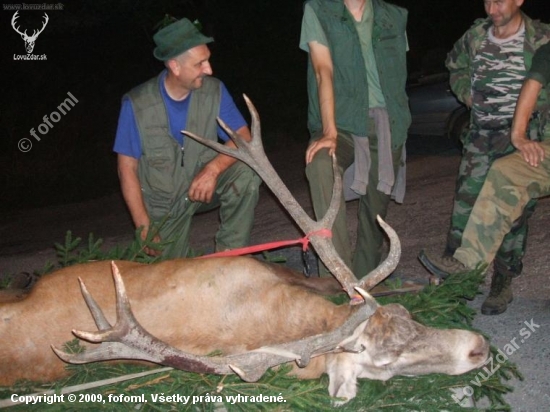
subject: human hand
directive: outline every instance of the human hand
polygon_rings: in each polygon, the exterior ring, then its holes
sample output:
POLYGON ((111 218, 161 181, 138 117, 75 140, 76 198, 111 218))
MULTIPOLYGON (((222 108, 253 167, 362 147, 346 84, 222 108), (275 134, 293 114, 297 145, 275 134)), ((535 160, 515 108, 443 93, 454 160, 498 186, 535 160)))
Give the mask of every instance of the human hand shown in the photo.
POLYGON ((218 174, 214 171, 207 165, 197 174, 191 183, 188 193, 188 197, 190 201, 195 202, 210 203, 214 194, 217 183, 218 174))
MULTIPOLYGON (((155 257, 161 255, 163 251, 146 246, 145 245, 144 250, 144 251, 147 255, 155 257)), ((142 241, 146 241, 148 234, 148 230, 149 230, 148 226, 144 226, 141 232, 140 236, 142 240, 142 241)), ((151 243, 160 243, 161 239, 159 235, 157 234, 151 239, 150 240, 151 243)))
POLYGON ((526 162, 532 166, 536 167, 544 160, 545 154, 544 148, 540 144, 539 142, 533 141, 526 139, 519 141, 513 144, 521 154, 523 158, 526 162))
POLYGON ((309 164, 313 159, 315 155, 319 150, 323 149, 327 149, 329 156, 335 155, 337 142, 336 135, 335 137, 324 135, 319 139, 311 142, 306 151, 306 164, 309 164))

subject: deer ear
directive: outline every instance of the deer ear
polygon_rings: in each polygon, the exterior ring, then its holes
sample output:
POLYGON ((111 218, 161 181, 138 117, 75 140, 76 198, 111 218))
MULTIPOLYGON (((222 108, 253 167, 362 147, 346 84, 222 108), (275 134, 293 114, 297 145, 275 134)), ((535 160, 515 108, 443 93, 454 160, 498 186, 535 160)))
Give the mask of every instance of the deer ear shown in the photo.
POLYGON ((381 308, 385 315, 388 316, 392 315, 393 316, 398 316, 403 317, 409 319, 413 318, 412 317, 410 313, 406 308, 399 304, 395 303, 391 304, 389 304, 382 307, 381 308))
POLYGON ((399 354, 393 351, 386 351, 386 352, 378 354, 374 357, 373 356, 372 361, 375 367, 384 367, 393 363, 398 359, 399 355, 399 354))

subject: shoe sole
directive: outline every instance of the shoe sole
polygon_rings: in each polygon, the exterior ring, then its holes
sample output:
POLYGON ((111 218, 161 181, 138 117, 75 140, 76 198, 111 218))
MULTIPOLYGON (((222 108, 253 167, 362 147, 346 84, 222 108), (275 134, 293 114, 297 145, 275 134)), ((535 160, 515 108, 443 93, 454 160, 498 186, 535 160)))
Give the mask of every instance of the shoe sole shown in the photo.
POLYGON ((448 273, 441 270, 432 264, 432 263, 428 258, 425 253, 425 250, 421 250, 417 258, 421 263, 429 272, 438 277, 442 279, 446 279, 449 275, 448 273))

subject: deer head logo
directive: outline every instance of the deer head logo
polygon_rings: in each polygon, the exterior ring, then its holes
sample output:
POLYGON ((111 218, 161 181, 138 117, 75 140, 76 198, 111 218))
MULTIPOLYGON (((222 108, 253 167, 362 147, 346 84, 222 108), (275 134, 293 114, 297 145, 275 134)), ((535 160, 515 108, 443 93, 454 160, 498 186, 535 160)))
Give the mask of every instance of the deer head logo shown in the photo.
POLYGON ((39 30, 34 30, 32 36, 28 36, 26 32, 21 32, 17 26, 16 28, 16 20, 19 16, 18 15, 18 11, 16 11, 12 18, 12 21, 11 21, 13 29, 19 34, 20 34, 25 43, 25 47, 28 54, 31 54, 34 48, 35 42, 40 33, 44 30, 49 20, 48 14, 44 13, 45 20, 41 29, 39 30))

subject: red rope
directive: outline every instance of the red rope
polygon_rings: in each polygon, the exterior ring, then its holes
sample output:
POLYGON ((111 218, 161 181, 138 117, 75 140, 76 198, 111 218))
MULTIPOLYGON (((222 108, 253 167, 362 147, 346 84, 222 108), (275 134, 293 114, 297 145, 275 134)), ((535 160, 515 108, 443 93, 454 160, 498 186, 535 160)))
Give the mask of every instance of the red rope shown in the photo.
POLYGON ((308 248, 310 236, 319 236, 331 238, 333 233, 328 229, 322 229, 317 231, 309 233, 305 236, 299 239, 293 240, 272 242, 253 246, 246 247, 224 251, 202 256, 198 257, 198 259, 203 258, 237 256, 255 253, 291 245, 302 244, 302 250, 306 251, 308 248))

